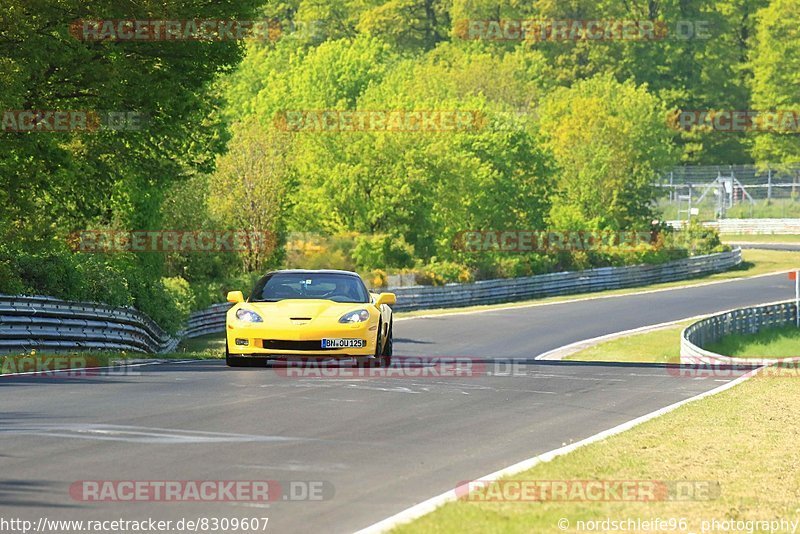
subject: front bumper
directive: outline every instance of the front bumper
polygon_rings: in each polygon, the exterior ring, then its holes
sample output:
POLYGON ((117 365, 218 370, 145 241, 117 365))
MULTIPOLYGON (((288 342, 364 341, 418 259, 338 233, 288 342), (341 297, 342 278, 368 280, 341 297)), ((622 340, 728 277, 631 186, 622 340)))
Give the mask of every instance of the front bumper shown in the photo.
POLYGON ((303 327, 285 328, 270 328, 263 325, 243 325, 227 324, 226 329, 227 344, 229 354, 237 356, 248 356, 266 358, 304 357, 309 358, 341 358, 369 356, 376 354, 377 325, 362 324, 350 325, 341 325, 325 328, 304 329, 303 327), (361 339, 366 341, 362 348, 322 349, 321 339, 361 339), (242 345, 242 340, 246 341, 247 345, 242 345))

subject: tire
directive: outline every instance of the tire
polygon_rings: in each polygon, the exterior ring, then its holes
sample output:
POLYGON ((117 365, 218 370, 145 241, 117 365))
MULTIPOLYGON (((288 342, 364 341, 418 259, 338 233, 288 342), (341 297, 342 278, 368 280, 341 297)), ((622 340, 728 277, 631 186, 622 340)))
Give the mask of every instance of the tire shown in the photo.
POLYGON ((371 364, 377 367, 383 367, 385 366, 383 358, 382 346, 382 325, 379 324, 377 331, 376 338, 376 346, 374 359, 369 360, 371 364))
POLYGON ((385 342, 381 356, 382 356, 384 366, 388 367, 391 366, 393 351, 393 322, 390 322, 389 327, 387 334, 387 338, 385 342))
POLYGON ((226 365, 229 367, 257 367, 265 365, 265 360, 263 363, 260 359, 232 356, 228 351, 228 344, 226 339, 226 346, 225 353, 226 365))
POLYGON ((353 368, 364 368, 381 367, 383 364, 383 355, 381 349, 381 328, 380 324, 376 336, 376 345, 374 357, 354 357, 354 361, 353 368))

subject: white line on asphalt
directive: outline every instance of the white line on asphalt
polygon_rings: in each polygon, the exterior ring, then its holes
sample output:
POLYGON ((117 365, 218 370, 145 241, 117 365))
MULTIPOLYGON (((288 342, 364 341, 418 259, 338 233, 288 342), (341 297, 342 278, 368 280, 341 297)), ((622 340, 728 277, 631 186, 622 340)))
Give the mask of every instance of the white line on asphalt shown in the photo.
MULTIPOLYGON (((582 447, 602 440, 628 430, 636 426, 672 411, 688 403, 696 401, 731 388, 746 380, 755 374, 760 368, 751 371, 732 381, 705 392, 639 417, 569 445, 538 455, 477 479, 484 482, 489 482, 525 471, 541 463, 545 463, 582 447)), ((385 532, 397 526, 414 520, 436 510, 440 506, 459 499, 454 487, 453 489, 417 504, 390 517, 356 532, 356 534, 375 534, 385 532)))

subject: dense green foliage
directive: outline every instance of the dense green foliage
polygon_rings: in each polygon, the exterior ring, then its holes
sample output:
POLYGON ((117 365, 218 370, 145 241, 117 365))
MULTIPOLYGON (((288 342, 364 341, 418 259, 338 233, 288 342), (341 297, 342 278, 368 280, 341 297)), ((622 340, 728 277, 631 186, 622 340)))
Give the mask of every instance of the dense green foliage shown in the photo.
POLYGON ((146 117, 139 130, 102 130, 91 132, 8 132, 0 134, 0 250, 6 266, 0 278, 0 292, 22 290, 72 298, 87 298, 134 305, 169 325, 177 323, 169 318, 179 312, 159 278, 165 274, 162 256, 154 253, 128 257, 71 257, 64 244, 69 233, 87 228, 154 229, 162 226, 162 205, 171 185, 213 168, 214 154, 223 148, 226 135, 222 122, 213 119, 215 103, 209 84, 240 60, 242 49, 237 41, 112 42, 79 40, 70 34, 70 23, 78 19, 125 18, 176 20, 198 18, 234 19, 252 17, 258 4, 252 0, 232 0, 220 3, 195 0, 125 3, 102 0, 9 0, 3 3, 0 19, 0 110, 92 110, 98 112, 136 112, 146 117))
POLYGON ((657 217, 651 184, 657 174, 677 163, 797 163, 800 143, 796 134, 726 134, 702 128, 678 132, 667 119, 676 110, 791 109, 798 104, 799 0, 599 0, 504 2, 484 0, 310 0, 144 1, 135 5, 96 0, 8 0, 0 17, 0 110, 134 110, 146 117, 141 130, 58 133, 0 133, 0 293, 38 293, 136 306, 173 329, 191 308, 218 301, 233 284, 242 289, 261 271, 279 265, 357 269, 382 284, 390 272, 414 271, 420 283, 438 283, 640 262, 657 262, 720 248, 712 236, 665 236, 653 245, 600 251, 507 253, 468 253, 454 246, 456 234, 469 230, 649 230, 657 217), (270 39, 241 41, 99 42, 77 40, 69 34, 69 23, 80 18, 243 19, 269 17, 283 29, 270 39), (175 252, 168 253, 74 254, 67 246, 69 233, 86 229, 148 230, 157 229, 262 231, 272 235, 272 247, 229 253, 175 252), (650 20, 668 32, 658 40, 571 40, 546 42, 465 38, 470 19, 650 20), (461 112, 475 119, 469 128, 441 131, 389 131, 377 129, 291 131, 289 113, 328 110, 343 112, 461 112))

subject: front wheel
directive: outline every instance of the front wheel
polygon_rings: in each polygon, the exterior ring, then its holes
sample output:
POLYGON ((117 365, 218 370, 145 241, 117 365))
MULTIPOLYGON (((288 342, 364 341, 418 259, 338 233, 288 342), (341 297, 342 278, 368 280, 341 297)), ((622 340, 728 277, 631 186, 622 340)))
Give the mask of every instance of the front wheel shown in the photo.
POLYGON ((393 350, 393 334, 392 330, 393 324, 391 321, 387 333, 387 338, 381 354, 382 362, 384 366, 388 367, 391 365, 393 350))
POLYGON ((226 339, 225 358, 227 367, 258 367, 262 363, 259 359, 235 356, 233 356, 229 353, 227 340, 226 339))

